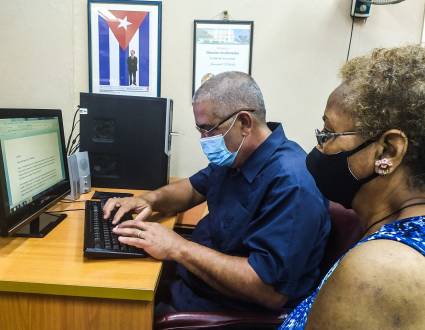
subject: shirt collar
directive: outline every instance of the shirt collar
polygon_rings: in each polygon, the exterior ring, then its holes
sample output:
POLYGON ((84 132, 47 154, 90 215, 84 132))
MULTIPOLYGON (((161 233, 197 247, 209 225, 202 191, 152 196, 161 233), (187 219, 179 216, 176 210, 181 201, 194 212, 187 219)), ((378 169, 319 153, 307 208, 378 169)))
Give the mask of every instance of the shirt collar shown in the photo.
POLYGON ((251 183, 260 171, 266 164, 269 160, 272 155, 287 139, 284 133, 282 125, 280 123, 272 122, 267 123, 268 127, 273 131, 268 137, 250 156, 240 168, 240 170, 248 182, 251 183))

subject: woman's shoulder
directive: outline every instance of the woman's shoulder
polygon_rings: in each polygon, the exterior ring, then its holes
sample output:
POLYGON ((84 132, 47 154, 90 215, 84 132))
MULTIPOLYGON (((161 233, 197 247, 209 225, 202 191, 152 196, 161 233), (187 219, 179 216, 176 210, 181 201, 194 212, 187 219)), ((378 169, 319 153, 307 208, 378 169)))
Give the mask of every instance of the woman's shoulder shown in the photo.
POLYGON ((409 245, 405 244, 400 240, 380 239, 376 239, 366 241, 356 246, 348 252, 340 262, 338 268, 346 271, 355 270, 358 275, 363 275, 361 280, 367 280, 380 281, 385 278, 392 278, 396 272, 398 274, 408 273, 413 269, 419 267, 425 267, 425 257, 421 252, 409 245))
POLYGON ((367 241, 358 245, 346 254, 319 292, 309 319, 309 324, 321 325, 317 328, 325 328, 332 329, 348 327, 355 329, 370 328, 384 328, 389 329, 408 324, 419 324, 424 321, 421 306, 425 305, 425 283, 423 276, 425 269, 425 258, 421 253, 407 245, 395 240, 378 239, 367 241))
POLYGON ((395 240, 378 239, 367 241, 358 245, 348 252, 341 261, 331 277, 335 279, 344 286, 348 285, 360 295, 385 291, 394 292, 401 288, 405 291, 410 289, 415 290, 410 284, 415 279, 420 280, 423 290, 425 290, 425 282, 422 277, 425 271, 425 257, 415 249, 407 245, 395 240))
POLYGON ((363 240, 353 248, 341 259, 336 271, 331 275, 334 277, 349 276, 350 281, 357 281, 361 283, 368 282, 370 284, 377 283, 384 284, 388 287, 395 285, 399 285, 403 279, 409 281, 410 277, 415 270, 424 270, 425 264, 425 226, 424 217, 416 217, 398 221, 385 225, 377 232, 371 235, 363 240), (396 275, 399 276, 398 281, 392 281, 396 275))
POLYGON ((393 278, 395 273, 401 275, 409 272, 413 269, 425 267, 425 217, 421 216, 398 221, 385 225, 378 231, 367 237, 360 242, 353 248, 342 258, 338 267, 341 270, 351 270, 355 269, 357 273, 362 275, 360 280, 365 280, 382 282, 382 279, 393 278))

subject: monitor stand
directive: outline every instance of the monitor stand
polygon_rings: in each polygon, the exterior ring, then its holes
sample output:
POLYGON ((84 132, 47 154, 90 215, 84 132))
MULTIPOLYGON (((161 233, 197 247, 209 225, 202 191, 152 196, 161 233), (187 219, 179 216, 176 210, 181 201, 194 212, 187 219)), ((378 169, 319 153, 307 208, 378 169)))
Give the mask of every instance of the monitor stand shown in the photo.
POLYGON ((34 219, 29 223, 25 225, 16 232, 12 234, 12 236, 21 237, 26 237, 41 238, 48 234, 54 228, 68 215, 64 214, 42 213, 40 216, 34 219))

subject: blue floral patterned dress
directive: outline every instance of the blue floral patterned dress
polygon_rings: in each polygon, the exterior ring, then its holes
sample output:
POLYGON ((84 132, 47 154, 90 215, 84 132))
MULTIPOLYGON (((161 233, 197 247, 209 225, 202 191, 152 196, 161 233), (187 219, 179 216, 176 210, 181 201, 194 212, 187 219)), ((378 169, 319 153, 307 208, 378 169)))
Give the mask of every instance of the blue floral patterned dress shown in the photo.
MULTIPOLYGON (((405 244, 413 248, 425 256, 425 216, 419 216, 401 220, 382 226, 380 230, 365 238, 358 242, 356 246, 365 242, 378 239, 385 239, 397 241, 405 244)), ((341 257, 328 272, 320 284, 318 288, 314 291, 312 295, 307 298, 297 306, 291 314, 285 319, 284 323, 280 326, 279 330, 293 330, 304 329, 307 322, 308 315, 318 293, 322 287, 327 281, 343 257, 341 257)))

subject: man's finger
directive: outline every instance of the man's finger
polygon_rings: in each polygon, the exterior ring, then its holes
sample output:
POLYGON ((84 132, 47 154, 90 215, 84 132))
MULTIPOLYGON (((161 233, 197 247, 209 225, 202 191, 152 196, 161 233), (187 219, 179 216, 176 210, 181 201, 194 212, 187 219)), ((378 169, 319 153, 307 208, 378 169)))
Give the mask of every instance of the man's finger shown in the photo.
POLYGON ((139 221, 143 221, 147 219, 152 213, 151 208, 147 206, 141 210, 135 218, 134 220, 139 221))
POLYGON ((132 237, 141 238, 139 234, 142 230, 141 230, 137 228, 124 228, 116 227, 113 229, 113 233, 120 236, 132 237))
POLYGON ((121 205, 119 209, 117 211, 112 221, 112 224, 114 224, 118 223, 120 219, 124 216, 124 214, 132 210, 132 207, 127 203, 121 203, 121 205))
POLYGON ((148 246, 148 244, 145 240, 137 238, 131 237, 119 236, 118 239, 121 243, 133 246, 135 246, 142 249, 148 246))
POLYGON ((128 220, 121 223, 117 226, 114 228, 137 228, 141 230, 146 230, 150 227, 150 223, 148 223, 141 221, 132 220, 128 220))
POLYGON ((117 200, 117 198, 111 198, 109 199, 108 199, 103 208, 104 219, 106 219, 110 217, 112 210, 114 210, 116 206, 117 200))

